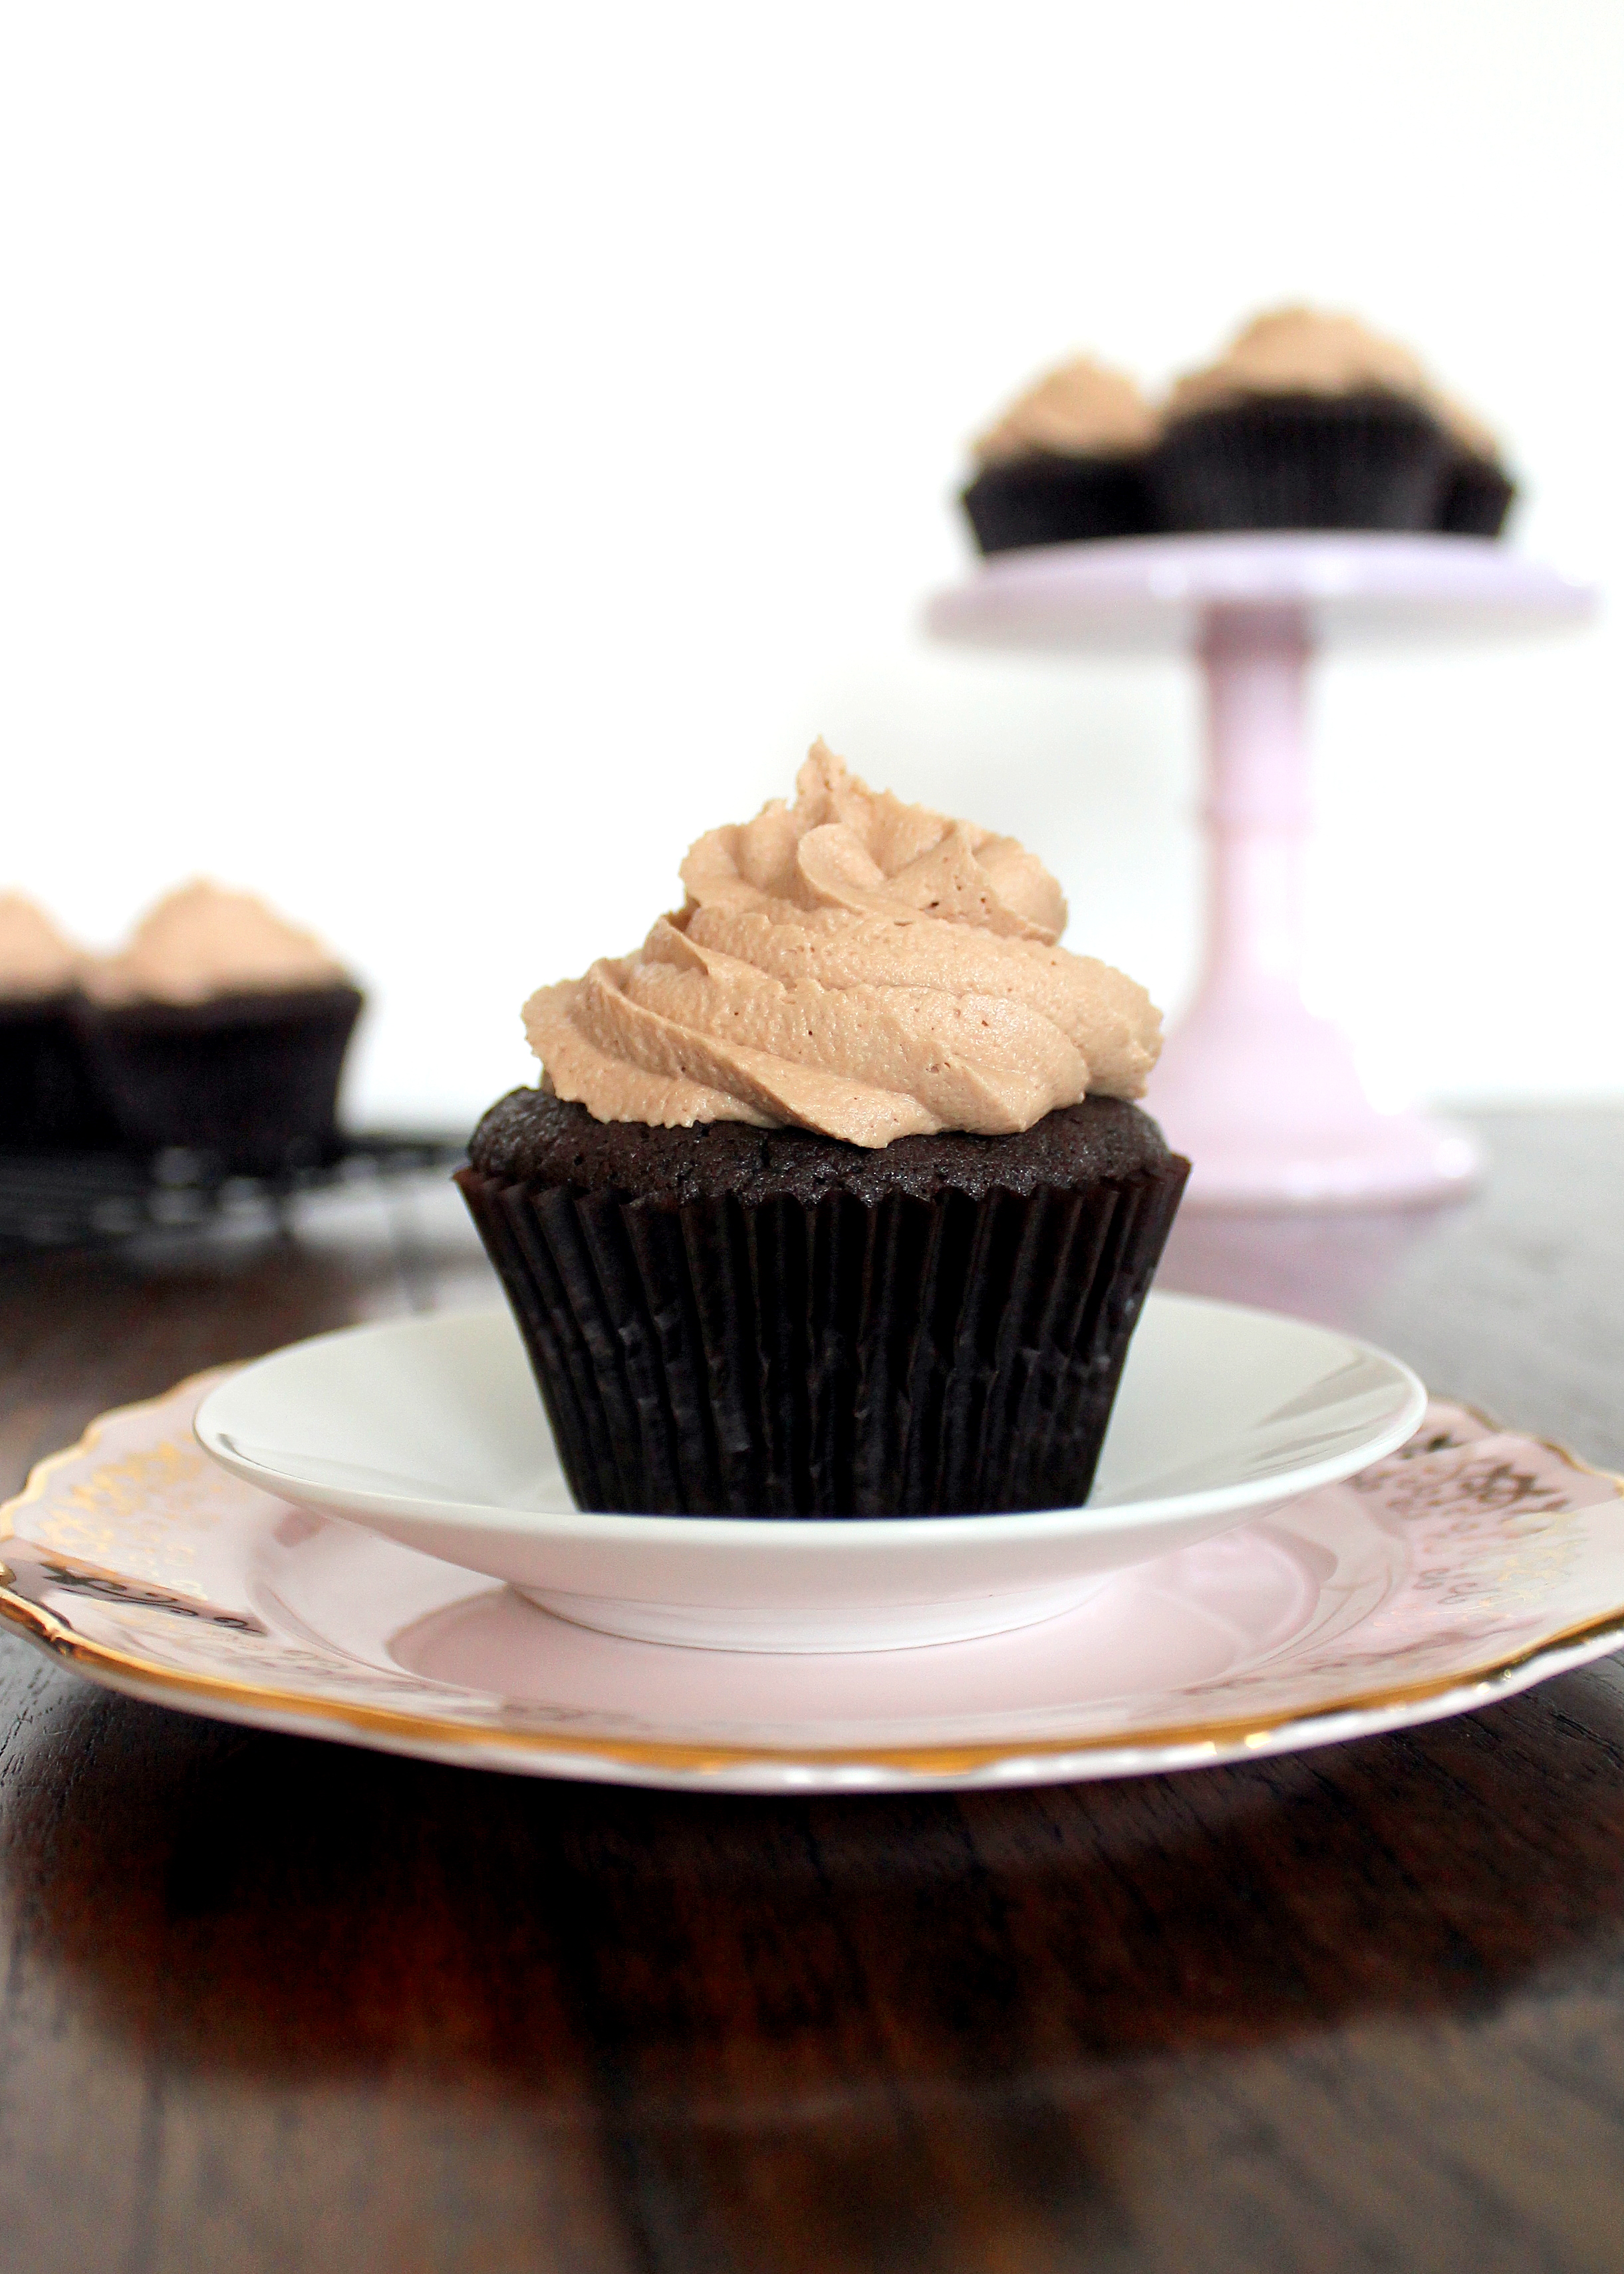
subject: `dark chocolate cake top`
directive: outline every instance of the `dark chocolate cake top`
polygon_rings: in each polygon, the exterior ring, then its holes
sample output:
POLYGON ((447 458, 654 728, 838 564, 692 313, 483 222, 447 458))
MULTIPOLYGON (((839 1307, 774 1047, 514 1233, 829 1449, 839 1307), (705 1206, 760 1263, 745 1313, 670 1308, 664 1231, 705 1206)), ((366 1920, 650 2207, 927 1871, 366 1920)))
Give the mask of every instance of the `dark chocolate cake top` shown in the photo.
POLYGON ((810 1206, 837 1190, 871 1205, 893 1193, 929 1199, 949 1188, 979 1200, 994 1188, 1027 1194, 1041 1185, 1071 1188, 1164 1166, 1172 1156, 1155 1122, 1132 1103, 1098 1095, 1056 1110, 1022 1133, 994 1136, 961 1133, 902 1136, 883 1148, 868 1148, 797 1127, 763 1128, 732 1120, 669 1128, 597 1120, 583 1107, 530 1087, 510 1092, 485 1113, 470 1142, 474 1169, 493 1178, 590 1191, 613 1191, 667 1205, 727 1196, 751 1204, 785 1196, 810 1206))

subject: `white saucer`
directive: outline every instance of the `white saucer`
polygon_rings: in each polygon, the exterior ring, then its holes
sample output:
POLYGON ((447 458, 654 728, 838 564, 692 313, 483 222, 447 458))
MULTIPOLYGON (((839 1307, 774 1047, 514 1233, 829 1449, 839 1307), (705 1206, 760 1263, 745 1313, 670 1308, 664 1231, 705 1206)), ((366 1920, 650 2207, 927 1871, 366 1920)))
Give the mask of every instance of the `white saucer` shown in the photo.
POLYGON ((1114 1570, 1186 1547, 1380 1459, 1410 1435, 1425 1405, 1422 1386, 1400 1362, 1343 1334, 1237 1306, 1153 1293, 1136 1331, 1090 1503, 1079 1509, 996 1516, 799 1521, 580 1513, 569 1499, 521 1341, 506 1311, 351 1329, 293 1346, 243 1370, 212 1392, 196 1418, 198 1441, 230 1473, 290 1502, 343 1517, 410 1547, 510 1583, 545 1608, 593 1630, 648 1641, 744 1652, 892 1651, 1001 1633, 1074 1610, 1114 1570))
POLYGON ((502 1587, 343 1522, 303 1512, 229 1475, 198 1449, 191 1425, 217 1374, 105 1419, 35 1472, 24 1495, 0 1513, 0 1615, 46 1653, 109 1687, 183 1710, 470 1766, 618 1782, 778 1793, 1031 1784, 1184 1768, 1319 1744, 1437 1718, 1482 1704, 1617 1647, 1624 1637, 1624 1484, 1457 1407, 1436 1404, 1402 1453, 1284 1510, 1109 1577, 1079 1608, 1019 1634, 906 1652, 795 1658, 678 1648, 608 1637, 557 1620, 502 1587))

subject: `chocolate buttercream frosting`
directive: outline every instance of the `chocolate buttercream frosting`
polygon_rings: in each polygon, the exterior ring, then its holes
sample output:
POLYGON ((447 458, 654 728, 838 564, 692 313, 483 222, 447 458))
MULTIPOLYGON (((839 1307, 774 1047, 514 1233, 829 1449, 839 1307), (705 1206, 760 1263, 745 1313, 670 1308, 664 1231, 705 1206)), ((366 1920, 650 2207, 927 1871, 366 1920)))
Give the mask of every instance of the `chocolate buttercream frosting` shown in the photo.
POLYGON ((1374 391, 1427 403, 1432 391, 1425 367, 1408 348, 1368 328, 1353 316, 1290 305, 1258 315, 1244 327, 1218 361, 1178 380, 1169 405, 1173 416, 1259 395, 1338 395, 1374 391))
POLYGON ((974 445, 974 457, 983 468, 1041 456, 1068 457, 1124 455, 1146 448, 1154 438, 1156 418, 1133 380, 1086 357, 1079 357, 1047 373, 1006 408, 996 423, 980 435, 974 445))
POLYGON ((773 801, 751 822, 708 832, 683 862, 684 907, 657 921, 637 954, 597 961, 583 977, 541 989, 524 1007, 525 1028, 553 1095, 583 1103, 597 1119, 678 1127, 720 1120, 808 1129, 867 1148, 940 1131, 1012 1134, 1090 1094, 1139 1098, 1160 1049, 1160 1015, 1141 987, 1109 966, 1058 946, 1067 912, 1057 883, 1016 840, 868 789, 820 741, 799 772, 795 803, 773 801))
POLYGON ((103 1000, 198 1004, 222 995, 335 988, 348 983, 344 969, 316 937, 286 922, 259 898, 199 879, 177 889, 160 900, 139 922, 124 951, 90 967, 85 979, 89 990, 103 1000))
POLYGON ((38 906, 19 892, 0 892, 0 998, 26 998, 60 994, 72 988, 79 978, 83 958, 38 906))

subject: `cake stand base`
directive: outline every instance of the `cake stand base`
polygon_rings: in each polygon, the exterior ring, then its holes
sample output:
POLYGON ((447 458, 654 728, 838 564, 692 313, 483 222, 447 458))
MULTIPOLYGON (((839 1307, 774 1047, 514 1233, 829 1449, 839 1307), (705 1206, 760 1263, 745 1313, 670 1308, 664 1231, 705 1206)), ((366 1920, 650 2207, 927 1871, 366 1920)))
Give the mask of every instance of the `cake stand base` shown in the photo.
POLYGON ((1194 1163, 1184 1205, 1189 1210, 1312 1210, 1433 1205, 1464 1195, 1481 1174, 1484 1156, 1473 1138, 1455 1125, 1411 1111, 1381 1112, 1365 1097, 1348 1043, 1337 1029, 1287 996, 1267 1008, 1204 1000, 1169 1038, 1146 1102, 1172 1145, 1194 1163))

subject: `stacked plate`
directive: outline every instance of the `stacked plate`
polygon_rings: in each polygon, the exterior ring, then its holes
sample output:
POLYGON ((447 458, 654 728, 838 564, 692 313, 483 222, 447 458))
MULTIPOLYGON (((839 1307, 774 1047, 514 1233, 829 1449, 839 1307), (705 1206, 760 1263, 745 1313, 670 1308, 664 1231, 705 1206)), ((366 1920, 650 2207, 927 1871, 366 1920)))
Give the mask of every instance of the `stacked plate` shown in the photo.
POLYGON ((109 1687, 227 1718, 490 1767, 627 1781, 773 1791, 1034 1782, 1188 1766, 1344 1737, 1460 1710, 1615 1646, 1624 1632, 1624 1486, 1460 1407, 1432 1405, 1407 1367, 1345 1335, 1232 1306, 1153 1295, 1137 1334, 1091 1502, 1082 1509, 969 1518, 786 1522, 583 1514, 570 1505, 518 1339, 505 1314, 440 1317, 328 1335, 103 1419, 0 1515, 0 1616, 109 1687))

